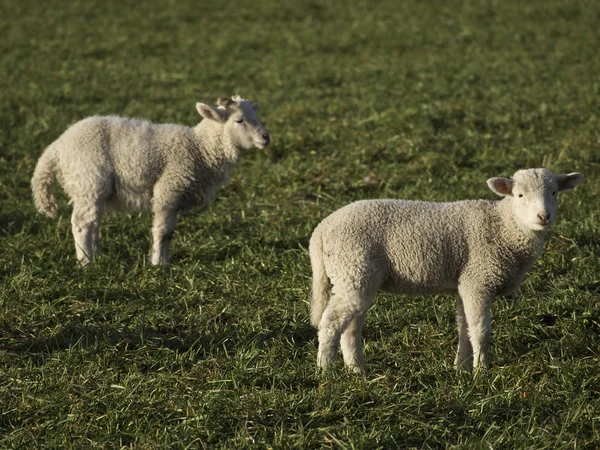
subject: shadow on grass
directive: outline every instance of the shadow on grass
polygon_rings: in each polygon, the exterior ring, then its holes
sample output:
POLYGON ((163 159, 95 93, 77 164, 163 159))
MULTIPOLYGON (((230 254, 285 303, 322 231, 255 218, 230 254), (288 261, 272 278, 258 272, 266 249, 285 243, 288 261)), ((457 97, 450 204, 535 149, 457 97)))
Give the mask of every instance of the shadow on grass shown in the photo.
POLYGON ((271 239, 267 240, 262 240, 261 245, 265 247, 269 248, 273 250, 301 250, 303 246, 307 248, 310 237, 311 236, 305 235, 296 237, 279 239, 275 240, 271 239))
POLYGON ((0 214, 0 231, 1 235, 11 236, 22 232, 26 224, 28 233, 38 234, 41 225, 29 215, 18 213, 9 215, 0 214))
POLYGON ((600 247, 600 238, 597 234, 591 233, 582 233, 573 235, 572 237, 573 240, 577 245, 579 248, 587 246, 592 247, 600 247))
POLYGON ((600 291, 600 282, 596 282, 594 283, 584 284, 579 286, 580 289, 584 291, 595 292, 597 292, 596 293, 600 291))
POLYGON ((160 365, 147 355, 154 353, 160 354, 160 350, 169 350, 180 354, 189 353, 185 360, 191 364, 196 361, 205 359, 211 355, 222 354, 232 357, 238 350, 247 348, 249 341, 257 350, 267 348, 277 342, 285 342, 295 346, 301 346, 314 338, 314 330, 307 324, 301 324, 296 327, 284 325, 279 331, 266 330, 244 334, 238 330, 239 318, 232 314, 222 313, 203 325, 177 324, 129 327, 130 320, 116 324, 119 328, 111 327, 99 320, 92 324, 80 323, 68 323, 57 333, 51 336, 34 337, 32 332, 17 330, 0 333, 0 351, 9 354, 28 359, 36 365, 41 365, 55 353, 85 350, 85 354, 94 353, 105 355, 109 351, 119 359, 119 355, 129 361, 133 359, 138 367, 143 371, 151 371, 160 365))

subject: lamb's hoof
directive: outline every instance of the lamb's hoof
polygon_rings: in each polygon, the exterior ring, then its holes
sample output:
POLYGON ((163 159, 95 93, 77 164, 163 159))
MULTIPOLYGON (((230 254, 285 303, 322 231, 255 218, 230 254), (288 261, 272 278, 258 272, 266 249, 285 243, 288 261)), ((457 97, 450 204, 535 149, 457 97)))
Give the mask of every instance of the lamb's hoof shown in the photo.
POLYGON ((456 371, 463 372, 472 372, 473 368, 472 363, 472 359, 470 358, 466 358, 468 359, 460 360, 456 359, 454 363, 454 367, 456 371))
POLYGON ((150 264, 153 266, 168 266, 170 262, 168 258, 151 256, 150 259, 150 264))
POLYGON ((351 365, 346 368, 356 374, 365 376, 366 374, 366 368, 358 365, 351 365))
POLYGON ((482 366, 478 366, 472 370, 472 374, 473 378, 476 378, 484 376, 489 373, 489 371, 487 367, 482 366))

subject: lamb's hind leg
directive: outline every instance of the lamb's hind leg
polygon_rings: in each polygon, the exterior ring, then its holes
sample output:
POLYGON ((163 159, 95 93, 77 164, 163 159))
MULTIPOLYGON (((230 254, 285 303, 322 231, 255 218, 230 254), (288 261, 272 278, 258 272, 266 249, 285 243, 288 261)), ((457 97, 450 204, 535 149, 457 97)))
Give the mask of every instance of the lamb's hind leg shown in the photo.
POLYGON ((341 340, 341 348, 345 365, 356 373, 365 373, 366 369, 362 343, 362 332, 366 317, 366 311, 359 314, 351 320, 345 331, 342 333, 341 340))
MULTIPOLYGON (((341 294, 334 292, 324 312, 319 325, 319 334, 318 332, 319 346, 317 364, 320 368, 326 368, 335 360, 340 343, 342 333, 346 332, 349 325, 354 323, 355 320, 359 320, 356 324, 360 323, 360 317, 363 312, 362 304, 363 302, 359 292, 354 292, 341 294)), ((347 345, 347 355, 344 355, 346 361, 353 361, 357 355, 356 350, 350 350, 350 345, 356 343, 355 329, 348 331, 344 345, 347 345)), ((362 348, 360 348, 361 356, 362 359, 362 348)), ((362 360, 364 365, 364 357, 362 360)), ((358 340, 360 343, 360 336, 358 340)))
POLYGON ((81 198, 73 200, 72 227, 72 231, 75 243, 77 259, 82 266, 88 265, 92 260, 99 246, 99 232, 100 220, 104 202, 100 199, 81 198))

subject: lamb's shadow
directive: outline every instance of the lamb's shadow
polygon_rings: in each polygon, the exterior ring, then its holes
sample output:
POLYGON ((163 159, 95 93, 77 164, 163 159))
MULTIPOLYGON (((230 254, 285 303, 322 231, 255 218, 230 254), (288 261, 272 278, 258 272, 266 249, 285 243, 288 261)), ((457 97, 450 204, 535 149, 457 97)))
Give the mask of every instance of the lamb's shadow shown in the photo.
MULTIPOLYGON (((309 240, 309 236, 302 236, 297 238, 287 238, 275 240, 259 238, 253 241, 253 247, 258 248, 262 251, 273 252, 282 252, 290 250, 303 250, 308 247, 309 240)), ((234 243, 218 249, 204 249, 199 252, 204 259, 217 262, 222 262, 238 256, 242 253, 247 245, 246 243, 234 243)), ((178 247, 173 257, 176 258, 191 258, 194 254, 184 249, 178 247)))
MULTIPOLYGON (((534 322, 535 325, 526 336, 522 336, 520 340, 513 342, 511 347, 518 358, 528 354, 543 345, 544 342, 551 342, 560 343, 563 338, 571 332, 560 323, 564 320, 572 320, 572 312, 564 312, 559 315, 547 313, 537 315, 534 322)), ((570 346, 568 354, 572 357, 579 357, 583 358, 591 355, 590 346, 585 341, 578 344, 570 346)), ((587 332, 593 335, 598 335, 600 328, 600 319, 596 318, 589 318, 592 320, 580 320, 579 326, 585 328, 587 332)))
POLYGON ((594 233, 585 234, 582 233, 571 236, 571 239, 576 243, 578 247, 590 246, 591 247, 596 247, 600 245, 600 236, 594 233))
POLYGON ((308 247, 310 236, 299 236, 292 238, 287 238, 275 240, 266 240, 262 241, 262 246, 270 248, 274 250, 301 250, 308 247))
MULTIPOLYGON (((103 354, 110 352, 117 361, 120 357, 120 349, 125 349, 126 353, 130 354, 143 349, 167 349, 180 353, 184 353, 191 350, 197 355, 198 359, 205 359, 215 348, 224 349, 229 352, 234 352, 238 343, 231 339, 222 339, 202 330, 192 331, 186 328, 184 332, 179 333, 173 329, 168 331, 154 328, 138 327, 121 330, 107 329, 92 325, 80 324, 75 324, 66 327, 57 334, 49 337, 32 337, 4 335, 0 339, 0 351, 9 354, 17 354, 22 358, 28 358, 34 365, 41 365, 55 353, 77 349, 84 349, 88 352, 103 354)), ((141 364, 141 370, 151 370, 155 363, 151 359, 141 364)), ((140 361, 135 362, 140 368, 140 361)))
MULTIPOLYGON (((199 326, 191 326, 187 324, 172 324, 161 326, 151 326, 144 324, 130 327, 125 321, 117 326, 107 326, 100 321, 83 323, 83 319, 79 322, 68 323, 56 335, 36 337, 27 330, 16 330, 0 333, 0 353, 17 355, 21 358, 27 358, 35 365, 41 365, 55 353, 77 349, 84 349, 88 352, 102 354, 111 353, 117 361, 120 357, 120 348, 130 354, 137 350, 160 349, 168 349, 178 353, 192 352, 195 356, 190 359, 190 363, 208 358, 212 353, 225 351, 229 357, 247 346, 250 341, 254 347, 261 349, 272 345, 274 341, 287 341, 300 346, 314 338, 314 331, 307 323, 296 326, 285 324, 277 331, 264 330, 247 335, 236 333, 238 319, 234 314, 221 313, 218 317, 211 319, 210 323, 199 326)), ((137 360, 136 364, 142 370, 152 371, 157 363, 151 360, 144 361, 137 360)))
POLYGON ((22 334, 6 333, 0 340, 0 349, 11 353, 28 354, 38 354, 43 353, 48 354, 76 347, 90 349, 99 345, 108 346, 118 346, 125 343, 132 349, 147 342, 155 340, 161 342, 160 346, 176 350, 185 350, 190 347, 184 343, 188 339, 177 338, 161 331, 150 330, 142 328, 130 328, 119 331, 114 329, 104 329, 100 326, 77 323, 65 326, 60 332, 52 336, 34 337, 26 337, 22 334))
POLYGON ((583 291, 593 292, 596 293, 600 293, 600 282, 593 282, 595 283, 591 283, 579 285, 579 289, 583 291))
POLYGON ((31 214, 19 213, 9 214, 4 214, 0 213, 0 235, 6 235, 11 236, 22 232, 26 225, 28 233, 36 234, 39 231, 41 227, 39 222, 33 218, 31 214))

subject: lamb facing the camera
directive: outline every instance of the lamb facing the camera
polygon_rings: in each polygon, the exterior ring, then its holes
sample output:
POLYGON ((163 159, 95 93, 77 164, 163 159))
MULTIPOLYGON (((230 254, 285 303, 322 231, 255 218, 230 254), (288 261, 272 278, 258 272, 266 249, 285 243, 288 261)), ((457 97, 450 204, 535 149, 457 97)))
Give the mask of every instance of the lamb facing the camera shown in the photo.
POLYGON ((352 203, 334 212, 320 223, 311 236, 309 249, 313 275, 313 289, 311 307, 311 323, 318 328, 318 367, 325 368, 335 359, 340 342, 345 365, 357 372, 365 372, 361 336, 366 314, 378 290, 404 294, 434 294, 458 291, 457 321, 459 340, 455 363, 456 369, 488 368, 488 349, 491 335, 490 310, 494 296, 511 294, 517 289, 540 254, 546 234, 557 214, 556 193, 572 189, 582 181, 583 175, 579 173, 555 175, 546 169, 518 170, 511 178, 491 178, 487 182, 491 190, 504 198, 496 201, 472 200, 444 203, 398 200, 368 200, 352 203))
POLYGON ((68 128, 40 157, 31 182, 34 200, 38 211, 52 217, 57 216, 57 203, 51 189, 55 176, 73 204, 72 227, 78 261, 85 266, 90 262, 98 248, 100 219, 105 208, 124 212, 153 211, 153 242, 150 260, 152 264, 167 264, 169 260, 169 242, 175 230, 178 212, 194 205, 205 206, 218 188, 228 180, 244 149, 265 148, 270 142, 270 135, 258 120, 255 112, 259 107, 238 96, 229 99, 219 99, 217 108, 198 102, 195 107, 204 119, 195 127, 167 124, 156 124, 134 119, 112 116, 86 118, 68 128))

